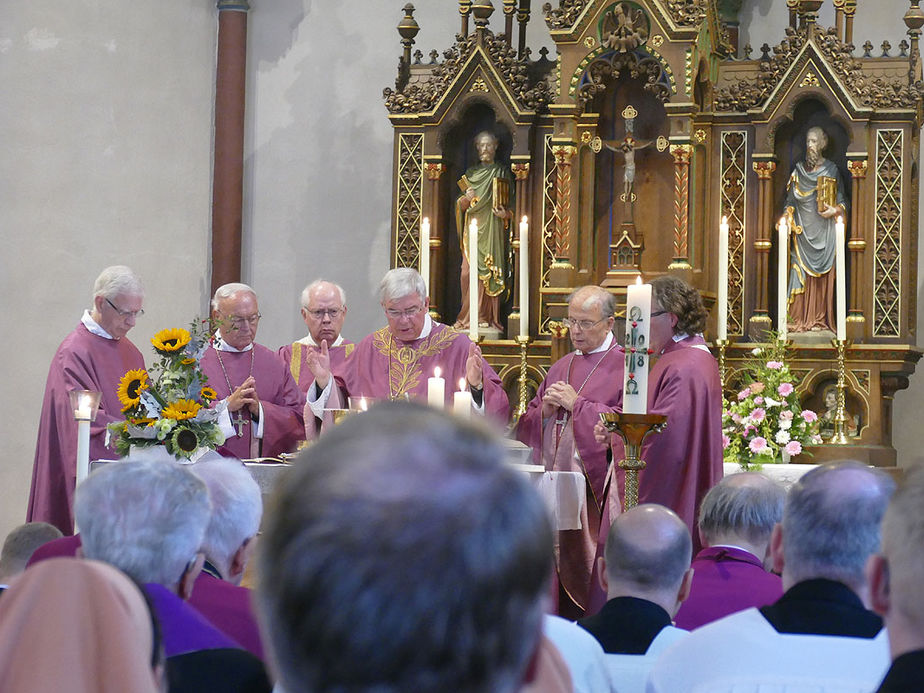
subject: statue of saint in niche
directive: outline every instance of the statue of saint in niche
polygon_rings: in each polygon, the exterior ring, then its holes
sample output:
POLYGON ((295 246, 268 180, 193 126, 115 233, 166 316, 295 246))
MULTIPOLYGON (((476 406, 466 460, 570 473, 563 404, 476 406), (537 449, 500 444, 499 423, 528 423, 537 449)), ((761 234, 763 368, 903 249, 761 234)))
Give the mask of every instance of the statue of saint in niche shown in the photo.
POLYGON ((846 222, 847 205, 843 186, 837 166, 822 155, 829 139, 821 127, 812 127, 806 134, 806 160, 796 164, 789 179, 784 213, 790 226, 790 248, 788 330, 793 333, 835 329, 834 295, 835 291, 835 224, 837 216, 842 216, 846 222))
POLYGON ((462 293, 462 306, 454 327, 461 329, 469 328, 469 291, 468 232, 471 221, 475 219, 478 225, 478 284, 479 326, 502 330, 499 313, 501 297, 507 289, 507 235, 511 217, 512 177, 508 167, 494 161, 499 139, 489 131, 482 131, 475 136, 474 141, 479 163, 468 169, 458 184, 464 192, 456 201, 456 223, 462 247, 461 285, 462 293))

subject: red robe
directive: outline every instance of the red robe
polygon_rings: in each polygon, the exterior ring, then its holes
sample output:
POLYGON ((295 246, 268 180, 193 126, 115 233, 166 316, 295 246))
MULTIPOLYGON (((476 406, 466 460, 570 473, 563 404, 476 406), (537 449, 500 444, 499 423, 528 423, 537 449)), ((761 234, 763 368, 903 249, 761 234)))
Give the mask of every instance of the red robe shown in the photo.
MULTIPOLYGON (((216 350, 212 347, 207 350, 201 361, 201 368, 208 378, 208 385, 215 390, 220 400, 229 397, 228 379, 233 389, 239 387, 251 373, 251 365, 265 419, 263 423, 263 438, 251 440, 251 432, 257 422, 251 421, 245 407, 241 412, 248 423, 242 427, 243 436, 231 435, 219 449, 219 453, 245 459, 255 457, 274 457, 285 452, 294 452, 304 436, 303 412, 305 396, 299 390, 288 369, 274 351, 255 343, 253 347, 253 362, 251 362, 251 351, 235 352, 221 351, 221 361, 227 371, 227 379, 218 359, 216 350)), ((238 413, 232 414, 232 422, 238 413)))
POLYGON ((606 483, 608 468, 607 447, 595 442, 593 430, 601 412, 621 411, 624 365, 624 350, 614 342, 610 351, 585 354, 574 352, 554 363, 517 425, 517 438, 532 448, 535 462, 552 471, 578 471, 586 476, 587 500, 581 519, 582 529, 562 530, 558 533, 558 574, 562 593, 558 610, 567 617, 580 617, 587 607, 596 557, 602 555, 609 526, 622 507, 615 488, 606 483), (542 421, 542 398, 549 384, 562 381, 569 383, 578 393, 571 415, 560 407, 548 420, 542 421), (564 419, 564 425, 555 423, 564 419))
POLYGON ((41 521, 53 524, 66 534, 73 534, 73 498, 76 481, 77 426, 67 393, 76 388, 101 392, 99 411, 95 421, 91 423, 90 460, 116 458, 116 453, 105 445, 106 425, 123 419, 117 392, 118 384, 128 370, 145 368, 142 353, 126 338, 115 340, 92 334, 81 322, 63 341, 54 355, 49 371, 39 425, 27 518, 28 522, 41 521))

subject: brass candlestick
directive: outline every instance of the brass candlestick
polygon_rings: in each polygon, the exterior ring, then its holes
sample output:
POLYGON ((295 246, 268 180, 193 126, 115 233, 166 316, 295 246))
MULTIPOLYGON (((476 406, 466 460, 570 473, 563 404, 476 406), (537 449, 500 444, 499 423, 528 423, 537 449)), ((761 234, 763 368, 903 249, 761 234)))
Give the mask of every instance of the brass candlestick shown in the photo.
POLYGON ((518 382, 519 389, 518 393, 519 403, 514 415, 517 420, 524 414, 528 403, 527 400, 527 348, 530 340, 529 336, 516 336, 516 341, 520 347, 520 360, 518 382))
POLYGON ((848 340, 833 339, 832 344, 837 350, 837 403, 834 421, 834 434, 830 442, 834 444, 845 445, 849 443, 846 434, 846 425, 847 421, 845 396, 846 386, 846 375, 845 354, 848 344, 848 340))
POLYGON ((626 458, 618 462, 619 467, 625 470, 625 490, 624 509, 628 510, 638 504, 638 472, 645 468, 646 464, 644 460, 640 459, 640 449, 645 438, 652 432, 660 432, 666 425, 667 419, 666 415, 650 414, 631 414, 606 412, 600 414, 601 420, 608 431, 620 434, 625 443, 626 458))
POLYGON ((729 339, 718 339, 714 341, 718 349, 718 365, 720 376, 720 383, 724 391, 726 376, 726 354, 725 356, 726 349, 729 343, 729 339))

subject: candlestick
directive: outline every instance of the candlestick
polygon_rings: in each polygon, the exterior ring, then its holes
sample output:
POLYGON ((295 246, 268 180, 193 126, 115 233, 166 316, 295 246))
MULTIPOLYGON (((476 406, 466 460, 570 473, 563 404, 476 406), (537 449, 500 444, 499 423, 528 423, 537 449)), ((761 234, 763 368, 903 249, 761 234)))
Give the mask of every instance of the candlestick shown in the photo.
POLYGON ((728 262, 729 228, 727 221, 727 217, 723 216, 720 224, 719 243, 718 286, 717 340, 727 340, 728 287, 728 262))
POLYGON ((462 378, 459 382, 459 391, 454 393, 453 406, 453 413, 463 418, 470 418, 472 407, 472 396, 471 392, 467 390, 466 378, 462 378))
MULTIPOLYGON (((638 476, 640 471, 646 467, 645 461, 640 458, 640 449, 645 438, 652 432, 661 432, 668 421, 666 415, 652 414, 632 414, 613 412, 600 413, 601 420, 608 431, 618 433, 624 439, 626 458, 619 461, 618 466, 625 470, 625 488, 624 509, 628 510, 638 504, 638 476)), ((611 478, 612 474, 607 474, 607 479, 611 478)))
POLYGON ((627 286, 626 331, 626 340, 625 344, 626 360, 623 388, 623 413, 645 414, 647 409, 648 374, 652 289, 651 284, 642 284, 640 275, 635 284, 627 286))
POLYGON ((834 434, 830 441, 831 444, 845 445, 849 442, 846 435, 846 425, 847 421, 846 410, 846 372, 845 355, 847 344, 846 340, 834 339, 832 343, 837 351, 837 403, 834 420, 834 434))
POLYGON ((428 378, 428 404, 441 409, 445 407, 445 380, 441 377, 441 369, 436 366, 433 377, 428 378))
POLYGON ((427 295, 429 296, 430 282, 430 223, 428 217, 423 217, 420 228, 419 243, 419 271, 424 281, 427 295))
POLYGON ((469 231, 469 245, 468 249, 469 275, 469 336, 472 342, 478 343, 479 329, 478 272, 478 226, 476 218, 471 220, 469 231))
POLYGON ((528 223, 527 216, 523 215, 519 228, 520 253, 519 258, 519 311, 520 315, 519 330, 520 337, 529 337, 529 263, 528 240, 528 223))
POLYGON ((517 420, 525 413, 528 403, 527 378, 527 361, 529 337, 520 335, 515 339, 520 347, 520 361, 518 381, 518 406, 514 414, 514 419, 517 420))
POLYGON ((788 256, 789 234, 787 221, 784 217, 779 220, 778 229, 778 303, 777 309, 778 315, 778 331, 780 340, 786 340, 788 333, 788 256))
POLYGON ((726 349, 728 345, 728 339, 719 339, 715 341, 719 351, 718 360, 718 364, 720 376, 720 382, 724 390, 726 373, 726 349))
POLYGON ((841 341, 846 340, 846 281, 845 258, 845 228, 843 218, 838 216, 835 225, 835 270, 836 292, 836 338, 841 341))

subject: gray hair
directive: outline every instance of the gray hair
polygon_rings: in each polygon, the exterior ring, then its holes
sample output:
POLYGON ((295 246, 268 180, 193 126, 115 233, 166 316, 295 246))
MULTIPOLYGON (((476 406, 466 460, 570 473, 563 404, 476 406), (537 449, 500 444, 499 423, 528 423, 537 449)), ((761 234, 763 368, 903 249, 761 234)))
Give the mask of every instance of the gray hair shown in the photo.
POLYGON ((333 429, 298 459, 285 485, 281 485, 268 512, 258 551, 258 608, 279 668, 281 685, 287 690, 451 691, 504 693, 516 690, 540 635, 544 599, 553 563, 551 526, 544 504, 522 474, 505 465, 503 447, 493 433, 420 404, 383 403, 333 429))
POLYGON ((43 522, 30 522, 14 528, 5 538, 0 555, 0 576, 7 578, 22 573, 35 550, 52 540, 62 537, 62 533, 56 526, 43 522))
POLYGON ((692 555, 692 542, 689 530, 683 521, 672 510, 657 504, 643 504, 619 515, 610 527, 605 547, 606 571, 611 582, 623 581, 635 586, 643 592, 677 590, 690 566, 692 555), (648 541, 658 525, 660 541, 648 541))
POLYGON ((924 602, 921 598, 920 589, 924 579, 924 466, 918 465, 907 470, 899 488, 892 498, 884 517, 882 525, 882 551, 889 565, 889 590, 892 607, 917 628, 924 628, 924 602))
POLYGON ((384 276, 379 286, 378 293, 380 302, 383 306, 386 301, 396 300, 416 293, 422 300, 426 300, 427 295, 426 286, 422 277, 415 269, 406 267, 391 269, 384 276))
POLYGON ((214 458, 200 461, 191 466, 191 471, 206 484, 212 507, 211 516, 202 545, 207 557, 214 558, 227 564, 245 541, 255 536, 259 529, 263 511, 262 496, 259 486, 243 463, 237 458, 214 458))
POLYGON ((812 126, 806 133, 806 138, 813 133, 818 134, 821 141, 821 145, 818 152, 821 152, 827 147, 829 140, 828 136, 824 129, 818 126, 812 126))
POLYGON ((144 297, 144 290, 141 280, 129 267, 122 265, 116 265, 105 268, 95 280, 92 298, 101 297, 108 299, 112 299, 118 296, 128 295, 144 297))
POLYGON ((247 284, 236 282, 225 284, 217 288, 211 301, 211 308, 218 311, 218 305, 220 301, 231 297, 240 292, 247 292, 251 294, 256 298, 256 292, 247 284))
POLYGON ((593 305, 598 305, 600 309, 602 317, 606 318, 614 316, 617 308, 617 301, 615 295, 604 289, 596 285, 586 285, 576 289, 569 294, 567 298, 567 302, 569 306, 575 299, 586 294, 586 298, 581 303, 578 307, 584 310, 589 310, 593 305))
POLYGON ((821 465, 801 477, 790 489, 784 507, 782 524, 785 571, 794 583, 815 578, 825 578, 842 582, 855 589, 865 584, 864 568, 868 557, 878 550, 880 542, 880 524, 895 484, 886 474, 856 461, 846 461, 821 465))
POLYGON ((757 472, 744 472, 723 477, 703 498, 700 509, 698 526, 707 543, 713 543, 716 537, 729 534, 736 534, 754 544, 767 545, 774 526, 782 519, 786 491, 783 486, 757 472))
POLYGON ((478 132, 473 139, 473 142, 477 143, 481 138, 486 137, 492 139, 495 145, 499 143, 499 139, 493 131, 489 130, 483 130, 478 132))
POLYGON ((346 306, 346 295, 344 290, 340 285, 321 278, 319 278, 308 284, 303 290, 300 301, 303 308, 308 309, 310 301, 311 293, 323 284, 329 284, 337 290, 342 304, 346 306))
POLYGON ((114 565, 141 583, 156 583, 171 587, 178 583, 188 563, 201 548, 211 511, 208 492, 204 483, 183 466, 169 462, 134 462, 129 460, 108 464, 88 477, 77 489, 75 503, 77 523, 80 527, 84 556, 114 565))

